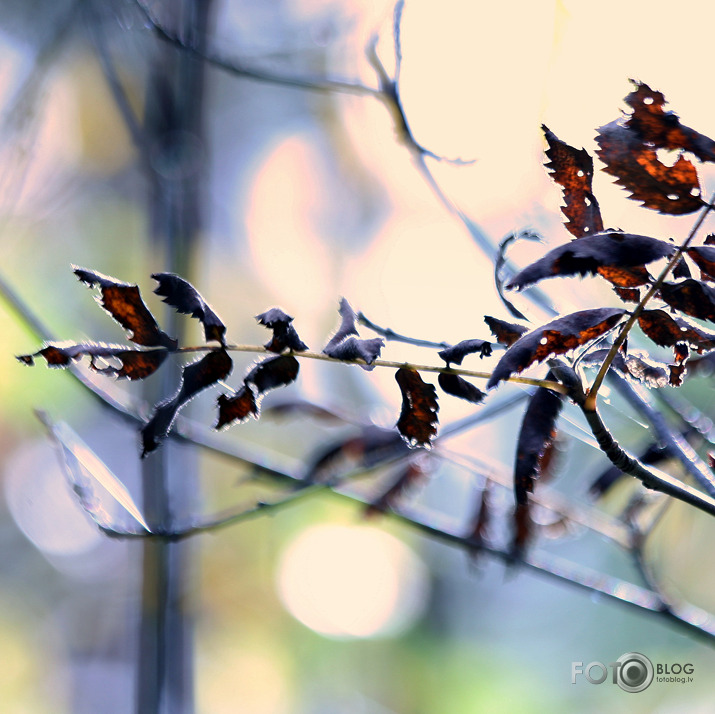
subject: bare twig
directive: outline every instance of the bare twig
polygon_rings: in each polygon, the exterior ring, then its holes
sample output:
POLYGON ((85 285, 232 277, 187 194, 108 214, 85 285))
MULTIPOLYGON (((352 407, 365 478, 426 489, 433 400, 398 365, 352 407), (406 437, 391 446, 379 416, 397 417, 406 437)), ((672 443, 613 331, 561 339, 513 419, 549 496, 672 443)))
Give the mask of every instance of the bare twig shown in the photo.
POLYGON ((135 4, 159 39, 206 62, 207 64, 234 76, 280 86, 319 92, 338 92, 366 96, 380 96, 380 91, 357 82, 325 78, 309 77, 285 74, 225 58, 205 48, 200 48, 187 42, 173 33, 159 22, 146 5, 139 0, 135 0, 135 4))

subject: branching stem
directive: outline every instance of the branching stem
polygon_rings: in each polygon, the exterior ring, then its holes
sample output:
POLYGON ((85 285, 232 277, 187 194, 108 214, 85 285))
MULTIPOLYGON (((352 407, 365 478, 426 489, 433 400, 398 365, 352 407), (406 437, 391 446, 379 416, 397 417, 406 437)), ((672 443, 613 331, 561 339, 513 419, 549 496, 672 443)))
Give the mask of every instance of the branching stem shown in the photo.
POLYGON ((613 361, 648 302, 658 291, 669 274, 674 269, 693 240, 708 214, 715 206, 715 193, 709 203, 705 204, 696 221, 683 243, 678 247, 670 260, 630 315, 629 319, 625 322, 602 364, 587 395, 585 407, 589 410, 595 410, 597 394, 613 361))

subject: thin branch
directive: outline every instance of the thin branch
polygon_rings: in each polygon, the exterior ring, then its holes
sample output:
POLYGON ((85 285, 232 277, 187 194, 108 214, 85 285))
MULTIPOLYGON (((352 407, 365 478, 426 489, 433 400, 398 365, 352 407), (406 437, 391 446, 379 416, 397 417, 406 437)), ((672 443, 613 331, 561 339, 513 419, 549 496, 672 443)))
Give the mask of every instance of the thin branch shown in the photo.
POLYGON ((305 90, 321 92, 338 92, 366 96, 380 96, 380 91, 357 82, 326 78, 304 77, 293 75, 287 75, 227 59, 209 50, 203 50, 188 44, 182 39, 172 33, 158 21, 148 8, 139 0, 135 0, 135 4, 159 39, 183 51, 188 52, 212 66, 234 76, 271 84, 305 90))
MULTIPOLYGON (((316 360, 345 365, 353 365, 394 369, 405 368, 427 373, 449 373, 479 379, 488 379, 492 376, 490 372, 469 370, 455 367, 438 366, 376 359, 368 364, 362 359, 357 359, 350 361, 338 359, 322 353, 307 351, 300 352, 289 352, 293 357, 316 360)), ((275 355, 275 353, 268 350, 264 346, 251 345, 227 344, 225 348, 203 345, 182 347, 173 351, 177 353, 188 353, 210 351, 224 348, 228 351, 275 355)), ((545 380, 522 377, 509 377, 502 380, 512 383, 546 388, 561 393, 565 394, 566 390, 564 386, 552 380, 545 380)))
POLYGON ((670 456, 677 458, 689 475, 711 495, 715 498, 715 477, 710 469, 688 442, 668 425, 662 413, 651 405, 647 401, 634 386, 627 383, 624 377, 612 370, 609 376, 615 387, 641 414, 647 418, 654 430, 658 439, 665 447, 670 456))
POLYGON ((705 204, 689 234, 675 252, 665 267, 635 308, 621 329, 620 333, 614 341, 609 352, 601 366, 587 395, 586 409, 595 409, 598 392, 618 351, 625 342, 630 332, 647 304, 660 288, 667 277, 679 262, 688 247, 694 238, 709 213, 715 206, 715 193, 709 203, 705 204))
POLYGON ((144 129, 133 109, 123 85, 118 75, 107 45, 107 39, 102 30, 102 21, 96 8, 92 8, 91 4, 85 4, 83 8, 88 32, 93 43, 108 87, 129 134, 138 151, 139 158, 144 162, 149 161, 150 152, 144 129))
POLYGON ((597 411, 587 409, 582 404, 582 411, 601 449, 611 462, 624 473, 629 474, 637 478, 648 488, 665 493, 711 515, 715 515, 715 498, 701 492, 658 470, 646 468, 636 459, 626 453, 610 433, 597 411))
POLYGON ((421 347, 440 349, 450 348, 451 344, 445 341, 439 342, 412 337, 398 333, 391 328, 381 327, 368 318, 361 310, 357 315, 357 321, 361 324, 390 341, 394 341, 421 347))
MULTIPOLYGON (((417 516, 401 511, 390 511, 385 516, 419 531, 433 540, 464 548, 471 552, 477 551, 509 565, 517 564, 525 569, 604 597, 644 612, 667 617, 671 621, 708 641, 715 642, 715 619, 711 614, 692 606, 683 607, 677 612, 669 609, 657 593, 619 578, 603 574, 562 558, 543 552, 537 552, 515 561, 513 553, 509 550, 486 544, 464 536, 446 527, 439 527, 426 522, 417 516)), ((159 538, 171 540, 179 540, 280 510, 327 488, 327 484, 313 484, 273 503, 260 501, 253 506, 225 516, 213 523, 209 522, 180 531, 166 534, 110 531, 104 530, 109 535, 116 538, 159 538)), ((332 493, 343 500, 364 506, 369 503, 364 497, 333 488, 332 493)), ((294 482, 301 480, 290 477, 294 482)))

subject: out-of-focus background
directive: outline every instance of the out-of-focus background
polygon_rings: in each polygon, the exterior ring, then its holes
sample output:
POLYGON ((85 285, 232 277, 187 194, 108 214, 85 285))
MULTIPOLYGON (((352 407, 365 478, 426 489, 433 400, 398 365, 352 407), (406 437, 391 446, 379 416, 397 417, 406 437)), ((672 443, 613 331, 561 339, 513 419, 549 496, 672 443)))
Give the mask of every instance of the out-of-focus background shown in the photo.
MULTIPOLYGON (((202 714, 435 713, 492 712, 706 712, 711 707, 713 650, 663 621, 482 558, 476 564, 463 552, 430 541, 387 518, 365 519, 361 510, 325 495, 194 541, 191 604, 195 620, 196 710, 202 714), (610 662, 632 650, 658 661, 695 664, 693 684, 656 684, 636 695, 610 685, 571 684, 571 662, 610 662)), ((266 335, 252 317, 276 304, 292 315, 301 338, 318 352, 337 323, 341 295, 376 322, 415 337, 452 342, 487 335, 483 314, 509 319, 493 288, 492 262, 423 178, 384 104, 372 95, 307 90, 206 68, 205 139, 194 147, 204 219, 191 278, 227 324, 231 342, 261 343, 266 335)), ((708 77, 712 3, 663 4, 537 0, 512 3, 406 0, 401 27, 400 95, 414 138, 435 155, 474 163, 427 161, 443 191, 473 222, 473 231, 496 243, 512 230, 535 229, 554 245, 568 238, 559 214, 560 195, 543 170, 543 123, 565 141, 594 153, 594 129, 617 117, 633 77, 663 92, 685 123, 711 136, 715 131, 708 77)), ((0 271, 25 303, 59 339, 120 341, 121 334, 70 272, 75 263, 140 285, 151 308, 162 314, 149 275, 164 268, 149 238, 149 193, 139 154, 106 81, 109 63, 135 115, 142 115, 157 37, 135 2, 0 1, 0 271)), ((0 309, 3 366, 0 370, 0 446, 3 499, 0 508, 0 707, 5 714, 122 714, 133 711, 141 545, 105 539, 77 506, 33 406, 65 421, 136 495, 140 492, 137 432, 99 406, 69 374, 19 365, 12 356, 37 350, 37 340, 12 310, 0 309)), ((392 2, 381 0, 214 0, 208 45, 212 53, 281 77, 327 78, 378 87, 366 49, 377 32, 377 51, 389 72, 394 68, 392 2)), ((399 413, 400 399, 392 373, 307 364, 291 394, 390 427, 399 413)), ((703 607, 713 609, 712 525, 676 506, 649 554, 667 584, 703 607)), ((301 419, 264 420, 235 427, 223 435, 298 473, 311 454, 351 430, 301 419)), ((607 176, 596 176, 595 186, 606 225, 663 238, 685 236, 691 219, 665 219, 630 202, 607 176)), ((475 495, 472 472, 445 461, 419 496, 433 518, 464 519, 475 495)), ((508 473, 514 454, 515 413, 450 441, 450 448, 508 473)), ((196 511, 212 512, 244 500, 245 472, 218 457, 201 456, 196 511)), ((585 502, 588 483, 605 466, 598 453, 578 440, 578 423, 563 440, 558 488, 585 502)), ((629 560, 616 548, 579 532, 543 546, 586 566, 635 579, 629 560)), ((610 292, 593 281, 563 280, 546 288, 561 310, 613 303, 610 292)), ((630 446, 645 442, 646 430, 633 413, 613 410, 612 425, 630 446)), ((438 363, 434 353, 390 343, 384 357, 438 363)), ((510 256, 521 265, 544 250, 539 244, 520 243, 510 256)), ((446 425, 474 408, 445 401, 439 422, 446 425)), ((151 16, 171 16, 171 3, 145 0, 151 16)), ((703 409, 709 404, 702 382, 685 394, 703 409)), ((192 405, 195 417, 212 422, 209 397, 192 405)), ((523 299, 518 306, 538 320, 543 317, 523 299)), ((252 362, 237 356, 234 377, 252 362)), ((124 384, 126 394, 137 396, 141 387, 124 384)))

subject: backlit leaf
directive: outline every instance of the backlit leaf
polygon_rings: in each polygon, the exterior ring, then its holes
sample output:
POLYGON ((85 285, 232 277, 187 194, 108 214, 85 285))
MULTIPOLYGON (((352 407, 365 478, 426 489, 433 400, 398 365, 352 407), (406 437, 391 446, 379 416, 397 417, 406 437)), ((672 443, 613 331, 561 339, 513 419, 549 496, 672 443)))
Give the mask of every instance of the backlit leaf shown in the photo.
POLYGON ((614 286, 614 291, 623 302, 639 303, 641 298, 640 297, 640 291, 636 288, 626 288, 614 286))
POLYGON ((356 314, 345 298, 341 298, 339 313, 341 317, 341 323, 338 329, 323 350, 324 354, 336 359, 347 361, 363 360, 366 364, 362 367, 369 370, 371 365, 379 356, 385 341, 381 338, 359 339, 356 324, 356 314))
POLYGON ((481 403, 487 395, 482 391, 459 375, 452 373, 440 373, 438 377, 438 382, 443 391, 451 395, 465 400, 475 404, 481 403))
POLYGON ((167 436, 179 410, 184 406, 197 394, 203 390, 228 376, 232 369, 232 359, 224 349, 211 351, 199 360, 184 367, 181 382, 178 390, 174 396, 157 405, 151 418, 141 430, 142 440, 142 458, 159 447, 160 440, 167 436))
POLYGON ((251 415, 258 419, 259 414, 259 410, 254 393, 250 386, 244 385, 234 396, 228 396, 224 394, 219 395, 217 400, 219 412, 218 420, 215 426, 216 430, 234 422, 243 422, 251 415))
POLYGON ((508 322, 489 316, 485 316, 484 319, 498 343, 508 347, 515 342, 524 334, 529 331, 527 327, 523 325, 508 322))
POLYGON ((626 122, 629 128, 636 132, 644 141, 652 144, 657 148, 672 150, 685 150, 694 154, 702 161, 715 161, 715 141, 704 135, 680 123, 678 115, 671 111, 664 111, 663 107, 667 103, 662 93, 651 89, 648 85, 634 81, 635 88, 624 100, 633 110, 626 122))
POLYGON ((84 342, 86 343, 48 343, 36 353, 18 356, 17 359, 27 365, 34 365, 34 357, 41 356, 46 359, 48 367, 56 367, 63 368, 69 366, 73 360, 77 360, 84 356, 90 356, 90 367, 98 372, 120 378, 127 378, 131 380, 143 379, 154 373, 161 365, 169 353, 166 349, 158 349, 136 350, 120 345, 112 345, 104 343, 84 342), (98 360, 115 359, 121 361, 121 367, 116 367, 108 363, 102 366, 98 360))
POLYGON ((628 353, 624 360, 627 375, 633 378, 651 388, 658 388, 666 386, 669 381, 669 374, 664 364, 654 361, 644 354, 634 353, 628 353))
MULTIPOLYGON (((709 246, 687 248, 686 253, 697 265, 701 272, 701 279, 708 281, 715 281, 715 247, 709 246)), ((683 277, 678 275, 674 273, 675 277, 683 277)))
POLYGON ((675 249, 672 244, 651 237, 611 231, 600 234, 577 239, 551 250, 540 259, 523 269, 512 278, 507 288, 520 290, 543 279, 551 277, 595 273, 603 267, 605 276, 613 281, 620 280, 621 287, 634 287, 648 281, 649 277, 647 272, 639 272, 641 266, 661 258, 672 255, 675 249))
POLYGON ((600 308, 580 311, 561 317, 526 334, 508 348, 497 364, 487 385, 489 389, 515 373, 519 373, 535 362, 541 362, 554 355, 563 354, 594 340, 615 327, 625 314, 625 310, 614 308, 600 308))
POLYGON ((619 265, 599 266, 596 272, 617 287, 626 288, 635 288, 650 283, 652 279, 646 268, 642 265, 628 267, 624 267, 619 265))
POLYGON ((545 165, 550 172, 553 180, 563 188, 564 205, 561 210, 566 217, 565 227, 577 238, 598 233, 604 230, 598 203, 592 192, 593 161, 590 155, 583 149, 578 150, 557 138, 546 126, 541 126, 550 148, 545 152, 550 161, 545 165))
POLYGON ((225 346, 225 336, 226 328, 222 321, 192 284, 177 275, 170 273, 154 273, 151 277, 159 283, 153 292, 163 297, 163 301, 182 314, 188 314, 197 319, 203 324, 206 341, 214 340, 225 346))
POLYGON ((514 491, 517 504, 525 504, 527 500, 527 493, 533 492, 533 485, 540 473, 543 459, 555 435, 555 424, 562 407, 563 395, 544 388, 538 388, 531 397, 523 418, 518 438, 514 474, 514 491))
POLYGON ((73 266, 74 272, 80 280, 90 287, 99 287, 100 293, 98 300, 101 306, 127 331, 129 340, 144 346, 161 346, 171 350, 177 348, 177 342, 160 330, 154 317, 142 300, 139 289, 136 285, 132 285, 118 281, 110 276, 73 266))
POLYGON ((679 343, 687 343, 700 353, 715 349, 715 333, 708 333, 696 325, 680 317, 673 317, 663 310, 643 310, 638 319, 638 323, 642 331, 656 344, 663 347, 673 347, 679 343))
POLYGON ((675 283, 663 283, 660 289, 660 297, 670 306, 693 317, 715 322, 715 289, 701 282, 691 278, 675 283))
POLYGON ((616 183, 628 191, 632 199, 639 201, 645 206, 665 214, 678 215, 690 213, 699 210, 704 204, 700 196, 700 186, 697 172, 693 164, 681 155, 671 167, 660 162, 655 148, 644 143, 636 132, 623 125, 620 119, 600 128, 596 139, 600 147, 597 153, 605 165, 605 171, 616 177, 616 183))
POLYGON ((297 359, 291 355, 281 355, 263 360, 254 366, 245 378, 244 384, 254 384, 259 395, 276 388, 286 386, 296 380, 299 370, 299 364, 297 359))
POLYGON ((397 370, 395 377, 402 394, 402 409, 397 425, 399 432, 410 446, 417 446, 430 447, 432 437, 436 435, 438 418, 437 414, 439 409, 435 386, 424 382, 417 371, 408 367, 403 367, 397 370))
POLYGON ((446 362, 448 367, 452 363, 461 365, 463 358, 470 354, 478 353, 481 357, 490 356, 492 352, 492 345, 487 341, 479 339, 462 340, 457 344, 444 349, 438 352, 438 355, 446 362))
POLYGON ((279 353, 287 349, 298 352, 307 350, 308 348, 301 340, 292 324, 293 318, 278 308, 272 308, 254 318, 260 323, 273 331, 272 339, 265 346, 266 349, 273 352, 279 353))
POLYGON ((115 529, 117 526, 103 504, 103 495, 96 487, 104 491, 119 505, 146 531, 150 531, 149 527, 127 488, 67 424, 53 422, 45 412, 38 412, 38 416, 46 427, 60 449, 65 474, 82 507, 101 528, 115 529))

